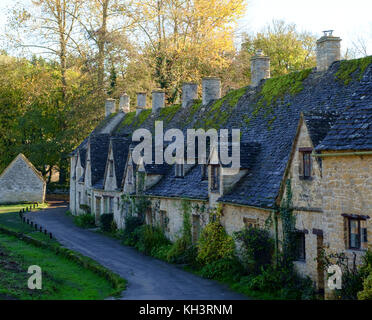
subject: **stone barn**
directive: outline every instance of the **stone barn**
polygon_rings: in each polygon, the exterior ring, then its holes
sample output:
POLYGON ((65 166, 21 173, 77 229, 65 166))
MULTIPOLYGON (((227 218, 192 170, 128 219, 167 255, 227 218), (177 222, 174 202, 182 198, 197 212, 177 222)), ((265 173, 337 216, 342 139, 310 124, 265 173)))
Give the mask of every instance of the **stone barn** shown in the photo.
POLYGON ((23 154, 19 154, 4 171, 0 176, 0 203, 17 203, 34 202, 43 203, 45 199, 46 183, 42 175, 23 154))

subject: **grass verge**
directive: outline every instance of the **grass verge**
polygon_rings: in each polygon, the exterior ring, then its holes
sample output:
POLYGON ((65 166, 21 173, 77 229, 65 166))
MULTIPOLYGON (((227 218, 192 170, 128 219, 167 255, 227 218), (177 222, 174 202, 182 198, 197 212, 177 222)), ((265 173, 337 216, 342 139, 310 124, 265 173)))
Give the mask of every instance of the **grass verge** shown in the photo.
POLYGON ((126 289, 127 281, 99 264, 93 260, 63 247, 55 240, 37 231, 29 225, 22 223, 17 213, 7 213, 0 215, 0 257, 3 259, 0 268, 2 275, 0 282, 0 297, 20 299, 75 300, 98 300, 113 296, 118 296, 126 289), (43 290, 36 292, 27 289, 27 268, 31 265, 39 265, 43 271, 43 290))

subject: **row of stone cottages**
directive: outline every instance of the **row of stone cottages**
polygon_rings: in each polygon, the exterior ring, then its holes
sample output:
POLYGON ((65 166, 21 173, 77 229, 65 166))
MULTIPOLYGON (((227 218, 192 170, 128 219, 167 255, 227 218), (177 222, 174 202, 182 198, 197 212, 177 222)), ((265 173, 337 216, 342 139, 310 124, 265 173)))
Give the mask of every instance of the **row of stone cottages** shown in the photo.
MULTIPOLYGON (((251 59, 252 81, 250 86, 229 93, 221 99, 220 79, 206 77, 202 83, 203 101, 197 100, 198 90, 196 83, 184 83, 182 105, 164 107, 164 92, 154 90, 152 98, 152 109, 146 107, 146 94, 139 92, 137 110, 130 113, 128 95, 121 96, 119 111, 115 111, 115 100, 106 100, 106 118, 71 155, 70 208, 74 215, 81 213, 81 205, 89 206, 98 219, 102 213, 113 213, 117 225, 122 229, 126 212, 121 203, 121 195, 135 193, 140 171, 145 176, 144 193, 151 199, 152 207, 146 214, 146 223, 160 223, 170 239, 174 239, 182 228, 183 214, 182 204, 186 200, 192 203, 192 221, 194 242, 209 219, 207 208, 222 206, 222 223, 229 234, 253 225, 263 227, 268 220, 279 217, 278 208, 286 192, 287 181, 291 180, 292 198, 297 230, 297 268, 301 274, 310 276, 320 289, 324 288, 325 277, 316 259, 324 247, 330 252, 345 252, 352 259, 355 254, 359 263, 372 238, 372 225, 370 217, 372 212, 372 66, 367 63, 371 57, 350 61, 340 61, 340 39, 327 32, 317 42, 317 68, 294 73, 283 77, 270 79, 270 59, 259 52, 251 59), (171 128, 233 128, 241 130, 241 169, 235 176, 224 175, 225 168, 219 165, 186 165, 162 166, 150 164, 136 167, 131 158, 131 133, 138 128, 153 130, 155 120, 164 120, 164 130, 171 128), (282 86, 283 96, 270 96, 270 87, 282 86), (293 87, 285 87, 285 83, 291 82, 293 87), (355 64, 354 72, 347 72, 355 64)), ((277 239, 281 238, 281 222, 270 226, 277 239)))

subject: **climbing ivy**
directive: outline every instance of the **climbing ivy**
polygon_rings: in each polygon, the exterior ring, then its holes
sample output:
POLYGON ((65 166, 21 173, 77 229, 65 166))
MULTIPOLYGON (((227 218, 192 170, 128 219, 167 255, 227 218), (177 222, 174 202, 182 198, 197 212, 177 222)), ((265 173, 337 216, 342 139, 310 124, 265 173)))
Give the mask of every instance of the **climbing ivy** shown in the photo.
POLYGON ((295 257, 295 227, 296 221, 295 217, 293 213, 292 196, 291 180, 289 178, 286 182, 286 196, 283 200, 282 204, 280 208, 280 215, 282 223, 283 235, 283 257, 282 262, 284 266, 290 268, 295 257))

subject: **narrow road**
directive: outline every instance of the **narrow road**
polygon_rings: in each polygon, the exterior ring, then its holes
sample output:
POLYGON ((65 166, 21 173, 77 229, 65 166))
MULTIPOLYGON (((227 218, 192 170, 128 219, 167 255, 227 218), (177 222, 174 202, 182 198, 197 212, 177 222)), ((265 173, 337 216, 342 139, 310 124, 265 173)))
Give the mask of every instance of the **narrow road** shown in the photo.
POLYGON ((71 218, 66 216, 67 204, 55 201, 49 209, 42 211, 30 213, 30 217, 38 224, 42 226, 52 233, 62 245, 91 258, 128 280, 128 288, 123 294, 122 299, 127 300, 222 300, 247 299, 247 298, 214 281, 206 280, 185 271, 180 268, 141 254, 132 248, 123 246, 116 240, 91 231, 78 228, 73 223, 71 218))

